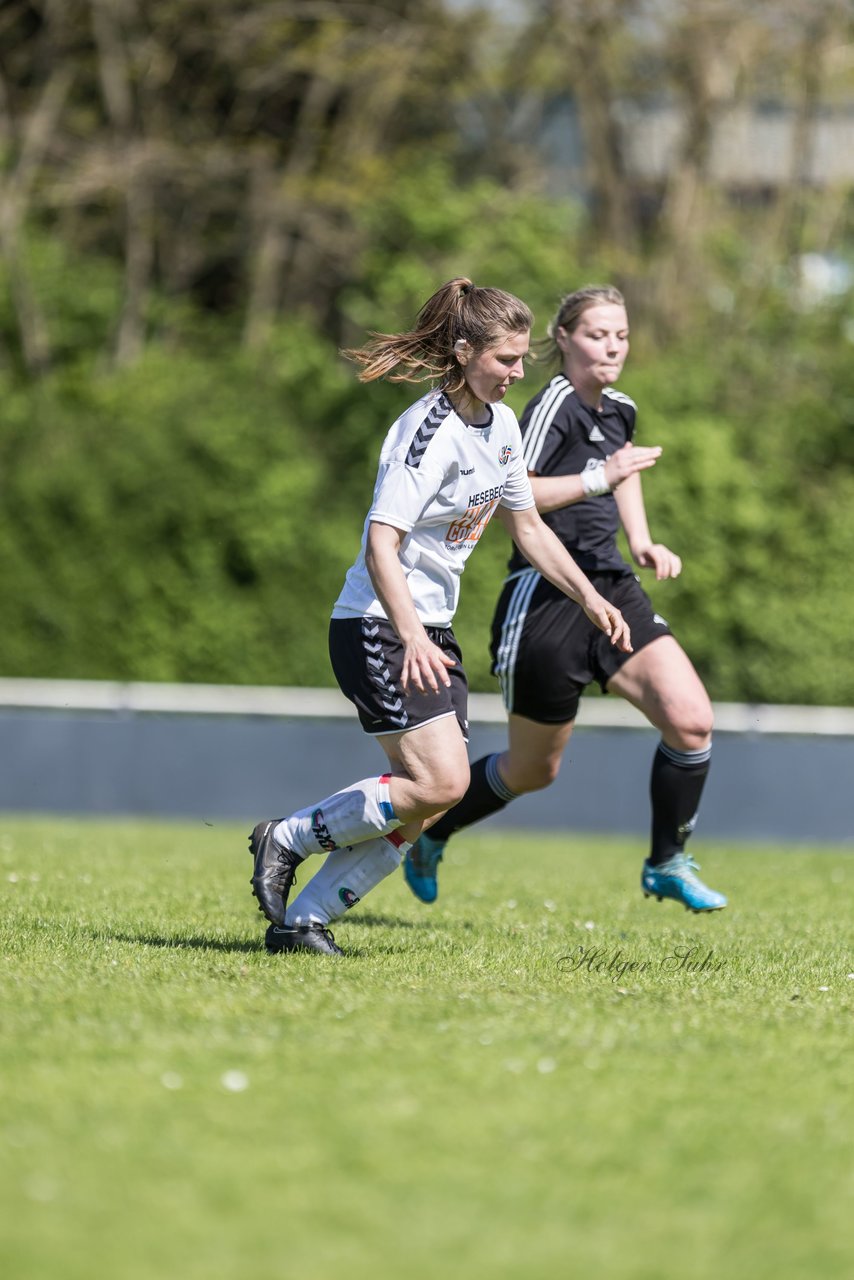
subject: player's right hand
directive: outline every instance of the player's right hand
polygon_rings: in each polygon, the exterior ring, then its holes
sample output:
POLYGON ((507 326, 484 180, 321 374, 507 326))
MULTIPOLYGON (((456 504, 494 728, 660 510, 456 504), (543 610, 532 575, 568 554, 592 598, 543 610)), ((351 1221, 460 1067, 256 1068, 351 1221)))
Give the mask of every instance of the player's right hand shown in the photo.
POLYGON ((663 451, 660 446, 648 447, 634 446, 630 441, 612 454, 605 462, 604 475, 612 491, 631 475, 654 466, 663 451))
POLYGON ((595 592, 581 602, 585 612, 592 622, 610 638, 611 644, 619 648, 622 652, 631 653, 632 649, 630 627, 618 609, 595 592))
POLYGON ((447 654, 430 640, 425 631, 422 636, 415 637, 405 643, 401 677, 401 684, 404 692, 408 693, 411 687, 423 694, 428 691, 438 692, 440 682, 447 687, 450 686, 450 678, 447 673, 447 669, 456 665, 454 658, 447 654))

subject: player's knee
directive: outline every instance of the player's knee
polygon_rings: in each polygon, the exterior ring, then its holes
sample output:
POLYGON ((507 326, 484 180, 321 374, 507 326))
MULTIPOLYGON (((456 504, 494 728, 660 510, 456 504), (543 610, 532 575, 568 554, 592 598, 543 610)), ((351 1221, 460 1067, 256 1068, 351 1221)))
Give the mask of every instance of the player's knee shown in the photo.
POLYGON ((511 777, 507 779, 508 785, 516 794, 521 794, 546 789, 555 781, 560 771, 561 763, 561 757, 549 757, 541 759, 528 759, 515 766, 511 777))
POLYGON ((471 778, 467 771, 464 778, 457 776, 452 779, 445 780, 438 796, 439 808, 443 810, 451 808, 462 800, 466 793, 471 778))
POLYGON ((702 750, 709 745, 713 729, 713 714, 711 706, 688 706, 679 709, 679 714, 672 717, 671 732, 675 744, 680 750, 689 751, 702 750))
POLYGON ((531 790, 538 790, 547 788, 557 779, 561 766, 561 758, 550 758, 537 763, 532 778, 531 790))
POLYGON ((430 777, 424 780, 419 787, 421 807, 430 815, 450 809, 460 801, 466 793, 471 778, 467 767, 462 770, 436 770, 431 773, 430 777))

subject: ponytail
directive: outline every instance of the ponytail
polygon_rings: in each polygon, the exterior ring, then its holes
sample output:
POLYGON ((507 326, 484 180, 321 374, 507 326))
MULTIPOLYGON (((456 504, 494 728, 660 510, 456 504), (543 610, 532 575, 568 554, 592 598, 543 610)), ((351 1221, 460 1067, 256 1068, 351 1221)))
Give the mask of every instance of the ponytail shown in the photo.
POLYGON ((476 354, 500 342, 506 334, 530 330, 533 325, 533 316, 529 308, 513 295, 494 288, 475 286, 469 278, 459 277, 443 285, 423 305, 411 330, 395 335, 375 333, 362 348, 343 350, 342 355, 362 366, 358 379, 365 383, 384 377, 393 382, 412 382, 433 381, 449 394, 454 394, 464 386, 464 371, 457 358, 455 347, 460 340, 467 342, 476 354))

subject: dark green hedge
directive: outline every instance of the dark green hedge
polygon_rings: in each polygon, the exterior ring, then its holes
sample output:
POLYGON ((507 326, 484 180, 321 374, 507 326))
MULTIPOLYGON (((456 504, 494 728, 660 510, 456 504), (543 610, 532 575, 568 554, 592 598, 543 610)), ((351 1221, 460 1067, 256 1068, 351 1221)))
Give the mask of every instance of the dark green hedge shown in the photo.
MULTIPOLYGON (((187 315, 160 327, 139 364, 120 372, 102 364, 99 351, 117 292, 99 264, 64 264, 51 315, 61 357, 49 377, 30 384, 9 364, 0 370, 0 675, 321 685, 332 682, 326 652, 327 616, 359 541, 383 432, 413 394, 405 386, 359 386, 353 370, 314 325, 297 317, 279 327, 263 359, 244 356, 227 328, 187 315)), ((678 583, 645 583, 718 699, 843 704, 854 702, 854 593, 850 579, 854 555, 854 376, 843 304, 799 315, 772 300, 745 321, 708 315, 659 349, 641 322, 622 387, 640 403, 640 440, 664 445, 664 457, 644 481, 653 535, 682 555, 686 567, 678 583)), ((362 325, 402 323, 429 287, 460 270, 463 249, 474 262, 473 275, 519 289, 526 272, 533 283, 526 293, 544 321, 552 308, 560 245, 546 251, 549 212, 528 212, 515 241, 503 231, 478 249, 469 222, 459 245, 437 212, 430 235, 452 245, 382 267, 383 227, 376 228, 377 262, 365 265, 363 285, 342 300, 356 337, 362 325)), ((467 569, 458 626, 474 688, 490 690, 486 636, 508 549, 501 528, 491 527, 467 569)), ((533 370, 514 396, 517 410, 543 375, 533 370)), ((8 331, 8 297, 0 289, 0 322, 8 331)), ((584 279, 577 268, 565 271, 566 284, 584 279)))

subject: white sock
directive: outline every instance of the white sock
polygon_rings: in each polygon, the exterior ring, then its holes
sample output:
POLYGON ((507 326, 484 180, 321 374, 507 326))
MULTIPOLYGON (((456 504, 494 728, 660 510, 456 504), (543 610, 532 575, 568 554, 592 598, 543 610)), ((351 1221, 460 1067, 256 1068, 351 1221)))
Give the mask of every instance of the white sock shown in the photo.
POLYGON ((276 843, 295 852, 301 857, 335 850, 361 843, 373 837, 385 835, 401 825, 390 803, 390 773, 363 780, 280 822, 273 833, 276 843))
POLYGON ((331 852, 314 876, 286 910, 286 927, 293 927, 315 923, 327 924, 357 903, 399 866, 410 845, 399 837, 393 834, 331 852))

